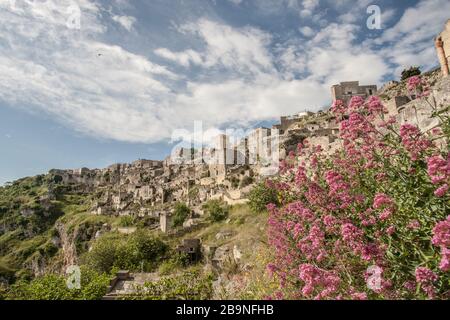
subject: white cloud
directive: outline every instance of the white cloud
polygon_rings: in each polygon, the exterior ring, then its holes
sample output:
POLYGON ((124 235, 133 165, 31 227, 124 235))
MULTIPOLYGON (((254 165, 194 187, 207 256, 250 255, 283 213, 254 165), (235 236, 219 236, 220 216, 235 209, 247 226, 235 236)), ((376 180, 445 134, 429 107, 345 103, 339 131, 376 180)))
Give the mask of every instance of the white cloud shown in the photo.
POLYGON ((0 12, 0 19, 9 23, 0 25, 0 38, 4 39, 6 45, 0 47, 0 99, 12 105, 41 110, 48 113, 79 131, 95 136, 128 141, 144 141, 157 140, 158 135, 166 136, 171 133, 158 118, 160 98, 165 95, 170 97, 171 89, 166 85, 171 81, 177 80, 177 76, 164 67, 153 63, 144 57, 129 52, 120 47, 103 43, 95 39, 97 35, 102 34, 106 28, 100 23, 98 7, 87 1, 78 1, 83 13, 81 30, 71 30, 66 27, 65 10, 70 1, 63 1, 47 6, 39 7, 39 11, 25 2, 17 2, 16 9, 6 8, 0 12))
POLYGON ((308 10, 312 10, 316 9, 319 5, 319 0, 303 0, 302 3, 303 7, 308 10))
POLYGON ((131 16, 125 16, 113 15, 112 18, 114 21, 118 23, 124 28, 128 31, 131 31, 136 21, 136 18, 131 16))
POLYGON ((392 27, 384 31, 381 37, 375 40, 375 44, 388 46, 388 48, 381 50, 380 54, 388 60, 397 66, 394 73, 399 76, 403 69, 413 65, 423 66, 424 69, 428 69, 437 65, 438 63, 432 40, 442 29, 449 16, 450 8, 450 2, 446 0, 422 0, 415 6, 407 9, 397 23, 392 27))
POLYGON ((154 49, 154 53, 164 58, 175 62, 181 65, 186 67, 190 66, 191 62, 192 64, 196 64, 198 65, 203 64, 203 59, 201 55, 197 52, 191 49, 186 50, 181 52, 174 52, 166 48, 159 48, 155 50, 154 49))
MULTIPOLYGON (((71 30, 65 27, 67 18, 66 9, 69 0, 36 8, 19 1, 17 8, 1 7, 0 19, 9 23, 0 24, 0 99, 10 105, 45 112, 78 131, 97 137, 134 142, 155 142, 170 138, 172 131, 177 128, 191 129, 195 120, 203 120, 205 128, 213 132, 227 124, 247 126, 255 121, 274 119, 279 116, 305 110, 316 110, 330 103, 329 86, 341 81, 358 80, 366 84, 379 83, 392 71, 391 63, 397 68, 414 61, 433 61, 434 50, 430 39, 436 28, 440 29, 442 25, 431 27, 420 25, 410 31, 406 26, 415 26, 408 12, 397 25, 383 34, 377 43, 395 43, 392 50, 377 49, 373 40, 359 42, 360 27, 353 23, 331 23, 319 30, 307 26, 299 29, 307 38, 283 40, 258 28, 249 26, 235 27, 205 18, 194 20, 178 27, 183 43, 195 43, 195 48, 187 45, 180 50, 161 46, 150 51, 167 62, 167 66, 155 63, 145 56, 133 53, 120 46, 107 43, 104 38, 108 27, 102 17, 102 9, 97 3, 86 0, 78 1, 82 10, 81 30, 71 30), (187 68, 180 74, 174 73, 176 63, 187 68), (199 73, 199 77, 191 77, 189 66, 199 73)), ((320 23, 317 1, 287 1, 283 4, 302 10, 310 10, 320 23)), ((427 13, 434 5, 421 3, 414 12, 418 17, 423 13, 434 21, 427 13)), ((439 0, 427 0, 436 4, 439 0)))
POLYGON ((314 31, 313 29, 308 26, 303 26, 305 27, 301 27, 299 30, 304 36, 309 37, 313 36, 315 32, 314 31))
POLYGON ((260 72, 262 70, 271 70, 273 66, 271 55, 267 47, 271 40, 271 35, 258 29, 251 27, 245 27, 239 30, 227 25, 221 24, 205 19, 201 19, 196 22, 184 25, 179 28, 180 32, 187 34, 193 34, 199 37, 206 44, 206 49, 203 55, 202 64, 206 67, 212 67, 219 64, 228 68, 238 69, 240 71, 260 72))
POLYGON ((436 34, 441 30, 444 23, 449 18, 450 6, 450 2, 446 0, 422 0, 414 7, 407 9, 397 24, 384 32, 382 37, 379 39, 379 43, 383 43, 389 41, 395 41, 400 40, 404 44, 411 44, 411 42, 415 42, 423 40, 429 40, 430 34, 436 34))

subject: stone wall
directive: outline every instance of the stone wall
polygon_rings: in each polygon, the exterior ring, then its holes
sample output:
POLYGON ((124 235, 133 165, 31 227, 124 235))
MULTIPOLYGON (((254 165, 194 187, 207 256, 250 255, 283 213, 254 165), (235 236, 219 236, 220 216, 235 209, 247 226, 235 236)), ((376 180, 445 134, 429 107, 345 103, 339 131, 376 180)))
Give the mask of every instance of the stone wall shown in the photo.
POLYGON ((370 96, 375 94, 377 91, 377 85, 366 85, 360 86, 358 81, 352 81, 350 82, 341 82, 340 84, 332 86, 331 90, 332 96, 333 101, 340 100, 347 104, 353 96, 360 96, 365 99, 370 96))
POLYGON ((436 37, 435 42, 436 49, 438 58, 440 63, 442 75, 446 78, 449 74, 450 56, 450 18, 446 24, 443 31, 436 37))
POLYGON ((399 123, 410 123, 416 125, 424 132, 429 130, 439 124, 438 118, 432 118, 432 113, 435 106, 439 109, 447 108, 450 104, 450 77, 445 77, 438 81, 438 82, 433 89, 430 96, 426 98, 413 100, 410 102, 402 106, 397 117, 399 123))

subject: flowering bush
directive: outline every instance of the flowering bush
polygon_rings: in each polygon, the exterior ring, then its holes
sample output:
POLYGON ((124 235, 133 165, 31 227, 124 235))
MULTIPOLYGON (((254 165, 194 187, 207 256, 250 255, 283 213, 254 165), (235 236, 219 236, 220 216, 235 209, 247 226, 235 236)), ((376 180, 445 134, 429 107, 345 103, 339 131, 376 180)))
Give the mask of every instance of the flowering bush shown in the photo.
MULTIPOLYGON (((365 101, 359 97, 354 97, 346 107, 340 100, 335 103, 331 110, 340 122, 341 149, 333 155, 327 155, 317 146, 308 145, 307 141, 299 144, 297 154, 289 157, 282 163, 280 176, 266 185, 278 193, 279 204, 269 204, 269 240, 276 253, 275 259, 267 268, 280 280, 280 290, 271 298, 286 299, 445 299, 449 297, 450 219, 449 212, 450 156, 447 145, 449 120, 448 114, 435 105, 433 116, 439 116, 442 126, 424 134, 417 126, 409 124, 399 125, 394 117, 388 117, 384 106, 376 96, 365 101)), ((422 79, 414 77, 409 84, 409 89, 416 92, 419 99, 426 99, 427 87, 422 79)))

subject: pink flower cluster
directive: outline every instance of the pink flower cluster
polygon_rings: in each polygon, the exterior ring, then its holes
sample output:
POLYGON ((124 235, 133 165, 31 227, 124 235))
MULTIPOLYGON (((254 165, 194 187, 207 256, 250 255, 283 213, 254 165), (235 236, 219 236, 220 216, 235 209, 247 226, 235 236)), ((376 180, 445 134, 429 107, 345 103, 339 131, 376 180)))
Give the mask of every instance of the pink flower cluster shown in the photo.
MULTIPOLYGON (((442 272, 450 271, 450 217, 443 221, 443 214, 448 208, 448 203, 438 198, 446 195, 449 182, 449 156, 445 161, 437 147, 415 126, 406 123, 399 129, 395 119, 383 120, 386 109, 378 98, 372 97, 365 101, 360 97, 353 97, 347 107, 340 100, 334 103, 332 111, 340 122, 340 137, 343 142, 343 149, 331 156, 306 141, 298 145, 297 154, 289 156, 284 165, 282 175, 266 185, 278 191, 281 206, 269 205, 269 217, 268 228, 269 242, 274 248, 275 261, 268 266, 269 272, 277 275, 285 298, 346 299, 365 299, 369 297, 403 299, 417 294, 415 287, 421 287, 420 299, 425 294, 431 298, 442 297, 442 272), (384 271, 380 289, 374 290, 368 284, 368 268, 375 265, 384 271), (430 248, 430 242, 440 249, 440 255, 430 248), (429 188, 439 188, 433 196, 429 188), (433 228, 433 239, 426 240, 433 228), (398 272, 400 264, 405 272, 398 272), (422 179, 427 174, 431 179, 422 179), (429 211, 433 202, 433 212, 429 211)), ((425 85, 413 78, 410 83, 416 87, 425 85)))
POLYGON ((383 209, 381 213, 379 215, 380 220, 384 221, 390 218, 395 208, 395 203, 390 197, 385 194, 381 193, 379 193, 375 195, 373 204, 373 208, 376 209, 383 209))
POLYGON ((433 283, 437 281, 438 277, 434 272, 429 269, 425 267, 419 267, 415 269, 416 282, 420 284, 423 291, 427 294, 430 299, 433 299, 436 293, 436 291, 435 287, 433 283))
POLYGON ((342 100, 336 100, 333 104, 331 108, 331 111, 336 115, 341 115, 341 116, 345 114, 346 112, 347 107, 346 106, 342 100))
POLYGON ((422 153, 432 146, 431 141, 423 136, 418 127, 410 124, 403 124, 400 129, 400 134, 402 143, 405 148, 409 153, 413 161, 417 160, 422 153))
POLYGON ((407 83, 408 89, 409 91, 413 91, 417 89, 422 83, 421 78, 418 76, 413 76, 409 78, 407 83))
POLYGON ((379 209, 385 207, 391 207, 394 203, 394 202, 390 197, 383 193, 377 193, 374 198, 373 206, 375 209, 379 209))
POLYGON ((367 108, 370 114, 378 114, 387 113, 387 111, 385 107, 382 103, 379 97, 375 96, 372 96, 368 98, 367 103, 367 108))
POLYGON ((325 179, 329 187, 329 197, 335 197, 341 203, 340 208, 344 209, 351 205, 353 198, 349 193, 350 187, 348 183, 347 183, 342 175, 337 172, 330 170, 325 173, 325 179))
POLYGON ((419 76, 413 76, 408 79, 407 86, 410 93, 410 94, 414 94, 417 98, 427 97, 430 93, 430 89, 428 83, 423 79, 419 76))
POLYGON ((311 264, 302 264, 299 268, 299 272, 298 276, 300 280, 304 282, 304 286, 302 290, 302 294, 306 297, 310 297, 318 289, 316 288, 321 288, 317 294, 313 299, 323 299, 329 297, 333 294, 337 292, 340 282, 340 278, 334 273, 322 270, 311 264))
POLYGON ((441 260, 439 268, 443 271, 450 271, 450 216, 448 216, 446 220, 437 223, 433 230, 433 235, 432 242, 434 246, 440 247, 441 251, 441 260))
POLYGON ((427 170, 428 174, 431 179, 432 183, 439 186, 435 191, 435 196, 442 197, 446 195, 449 189, 450 173, 450 153, 449 153, 446 160, 439 155, 432 156, 427 159, 427 170))

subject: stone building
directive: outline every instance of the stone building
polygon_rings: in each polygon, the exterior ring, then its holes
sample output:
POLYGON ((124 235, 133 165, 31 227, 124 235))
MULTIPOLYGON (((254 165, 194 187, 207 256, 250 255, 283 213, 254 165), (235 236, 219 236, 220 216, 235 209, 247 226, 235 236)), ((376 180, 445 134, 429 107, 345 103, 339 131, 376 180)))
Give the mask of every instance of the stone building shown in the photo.
POLYGON ((248 139, 249 161, 250 164, 256 164, 260 162, 262 158, 267 158, 271 156, 271 139, 270 141, 271 133, 271 129, 262 127, 256 129, 249 134, 248 139))
POLYGON ((450 53, 450 18, 446 24, 444 30, 436 37, 435 42, 437 53, 441 68, 442 74, 445 78, 449 75, 450 53))
POLYGON ((396 96, 389 100, 384 102, 385 107, 387 108, 389 116, 390 115, 396 115, 403 109, 405 105, 411 101, 411 98, 407 96, 403 95, 401 96, 396 96))
POLYGON ((289 116, 281 116, 280 119, 280 124, 272 126, 275 130, 276 129, 280 130, 280 133, 283 134, 292 124, 296 123, 302 119, 303 118, 314 115, 314 114, 315 113, 307 111, 309 112, 301 112, 297 114, 289 116))
POLYGON ((214 148, 211 153, 211 157, 212 163, 209 164, 210 176, 217 180, 218 184, 224 181, 226 177, 227 173, 227 165, 231 165, 234 164, 234 150, 231 148, 228 136, 224 134, 220 134, 216 139, 216 144, 214 148))
POLYGON ((170 230, 172 221, 171 213, 169 212, 163 212, 161 213, 160 214, 160 229, 163 233, 167 233, 170 230))
POLYGON ((177 247, 177 251, 179 254, 183 254, 187 256, 190 262, 196 262, 200 260, 201 256, 201 244, 200 239, 184 239, 182 244, 177 247))
POLYGON ((373 95, 377 92, 377 85, 366 85, 360 86, 358 81, 351 81, 349 82, 341 82, 340 84, 331 86, 331 89, 333 101, 340 100, 347 104, 353 96, 359 96, 365 99, 373 95))

